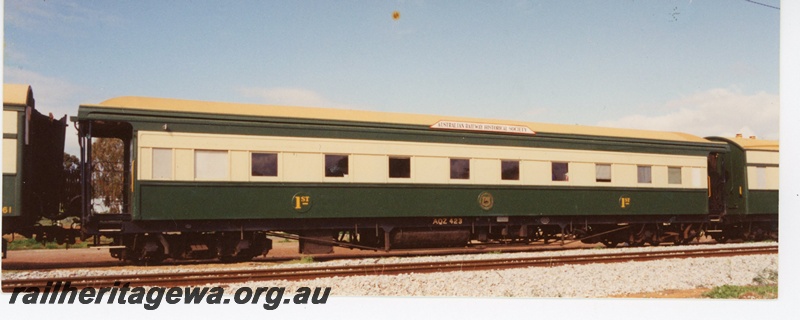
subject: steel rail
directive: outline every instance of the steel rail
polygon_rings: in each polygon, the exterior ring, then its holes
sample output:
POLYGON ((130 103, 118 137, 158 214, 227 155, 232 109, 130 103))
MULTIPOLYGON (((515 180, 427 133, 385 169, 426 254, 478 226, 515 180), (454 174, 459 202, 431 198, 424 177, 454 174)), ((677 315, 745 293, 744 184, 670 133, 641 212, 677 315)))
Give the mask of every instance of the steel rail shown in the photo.
POLYGON ((43 288, 58 281, 64 284, 68 282, 74 288, 93 287, 97 288, 118 286, 128 283, 130 287, 149 286, 171 287, 176 286, 194 286, 276 280, 300 280, 333 277, 368 275, 394 275, 408 273, 422 273, 487 270, 533 267, 545 267, 599 263, 611 263, 690 258, 717 257, 763 254, 778 254, 778 245, 770 246, 727 248, 693 249, 682 248, 674 250, 662 251, 603 253, 542 257, 510 258, 412 263, 380 264, 351 266, 312 267, 298 268, 276 268, 256 270, 228 270, 173 273, 112 275, 69 277, 58 279, 48 278, 3 280, 2 285, 3 292, 12 292, 14 288, 27 287, 43 288))

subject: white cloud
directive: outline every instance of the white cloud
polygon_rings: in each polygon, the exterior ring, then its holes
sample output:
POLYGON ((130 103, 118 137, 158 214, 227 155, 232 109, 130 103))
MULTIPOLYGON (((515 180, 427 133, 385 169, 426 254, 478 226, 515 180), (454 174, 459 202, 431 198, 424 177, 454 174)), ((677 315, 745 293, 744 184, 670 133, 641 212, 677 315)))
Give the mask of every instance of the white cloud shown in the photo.
POLYGON ((732 89, 713 89, 665 103, 662 107, 663 113, 655 116, 639 115, 632 115, 613 120, 602 121, 597 124, 601 126, 683 132, 701 136, 733 136, 737 133, 742 133, 748 136, 752 135, 766 139, 779 139, 779 118, 780 100, 778 95, 761 92, 756 94, 748 95, 732 89))
POLYGON ((549 108, 543 107, 536 107, 534 108, 530 108, 526 110, 523 114, 525 117, 532 118, 540 118, 548 114, 549 112, 549 108))
POLYGON ((45 112, 51 112, 55 113, 54 109, 62 111, 65 113, 74 114, 81 98, 86 96, 89 90, 81 86, 72 83, 66 80, 54 77, 47 76, 36 72, 14 67, 7 67, 4 70, 4 82, 8 83, 29 84, 32 88, 37 108, 41 108, 45 112))
MULTIPOLYGON (((32 89, 37 109, 44 114, 52 113, 56 118, 60 118, 65 115, 69 116, 73 116, 77 115, 77 110, 81 101, 90 95, 90 90, 84 87, 72 83, 66 80, 54 77, 43 75, 36 72, 13 67, 4 67, 4 83, 13 83, 30 85, 32 89)), ((74 130, 70 124, 67 129, 65 152, 72 154, 78 154, 79 146, 78 148, 77 141, 74 137, 74 130)))
POLYGON ((17 44, 12 41, 5 39, 3 51, 3 57, 5 65, 16 64, 22 64, 28 62, 28 56, 22 51, 18 50, 17 44))
POLYGON ((122 19, 118 16, 90 8, 85 3, 69 1, 29 1, 7 0, 5 7, 5 21, 10 26, 22 29, 33 30, 41 32, 54 32, 60 34, 69 34, 69 28, 63 28, 64 23, 94 24, 109 25, 119 24, 122 19), (61 28, 46 27, 54 22, 59 23, 61 28))
POLYGON ((248 87, 250 88, 238 88, 237 91, 245 97, 258 99, 259 103, 294 106, 322 107, 346 109, 357 109, 352 106, 342 104, 331 101, 314 91, 302 88, 288 87, 260 88, 248 87))
POLYGON ((16 1, 10 0, 5 3, 5 8, 6 12, 5 17, 5 22, 10 26, 32 29, 38 26, 43 19, 52 19, 55 14, 41 5, 44 3, 37 1, 16 1))

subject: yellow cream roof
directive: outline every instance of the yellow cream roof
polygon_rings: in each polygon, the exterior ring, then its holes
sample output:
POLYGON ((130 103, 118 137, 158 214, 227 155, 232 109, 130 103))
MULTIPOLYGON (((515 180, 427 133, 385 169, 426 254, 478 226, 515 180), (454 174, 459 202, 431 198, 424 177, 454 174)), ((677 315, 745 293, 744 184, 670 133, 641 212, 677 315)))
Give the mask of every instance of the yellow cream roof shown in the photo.
POLYGON ((746 150, 752 150, 775 151, 779 151, 779 141, 773 140, 764 140, 741 138, 730 138, 730 140, 737 144, 746 150))
POLYGON ((18 105, 23 106, 27 105, 29 93, 31 89, 29 85, 19 84, 3 84, 3 105, 18 105))
POLYGON ((566 125, 487 119, 429 115, 338 109, 282 106, 251 104, 213 102, 145 97, 120 97, 107 100, 97 105, 84 105, 88 107, 115 108, 156 111, 186 112, 228 115, 333 120, 432 126, 440 121, 451 121, 518 126, 525 126, 536 132, 634 138, 677 141, 696 142, 709 142, 701 137, 683 133, 597 127, 573 125, 566 125))

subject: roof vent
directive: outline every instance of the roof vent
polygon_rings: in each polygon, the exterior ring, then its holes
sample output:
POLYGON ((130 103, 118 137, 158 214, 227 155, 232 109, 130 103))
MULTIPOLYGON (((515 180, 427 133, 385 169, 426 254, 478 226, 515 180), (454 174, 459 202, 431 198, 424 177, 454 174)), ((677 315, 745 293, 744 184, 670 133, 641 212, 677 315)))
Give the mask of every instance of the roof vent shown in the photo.
POLYGON ((737 133, 736 136, 736 138, 742 138, 743 136, 743 134, 741 133, 737 133))

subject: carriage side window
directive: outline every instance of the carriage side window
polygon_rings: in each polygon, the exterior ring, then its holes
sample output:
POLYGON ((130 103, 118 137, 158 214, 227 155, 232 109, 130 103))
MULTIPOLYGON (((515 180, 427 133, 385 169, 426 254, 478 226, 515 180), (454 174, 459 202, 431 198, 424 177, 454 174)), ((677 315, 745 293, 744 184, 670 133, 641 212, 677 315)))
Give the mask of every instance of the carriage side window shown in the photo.
POLYGON ((680 167, 668 167, 668 183, 671 184, 682 184, 682 168, 680 167))
POLYGON ((596 164, 596 182, 611 182, 611 165, 609 164, 596 164))
POLYGON ((173 154, 172 149, 160 148, 152 148, 152 179, 159 179, 172 180, 172 173, 173 161, 172 163, 173 154))
POLYGON ((349 159, 348 155, 325 155, 325 177, 346 177, 349 173, 349 159))
POLYGON ((519 180, 519 161, 501 161, 501 176, 502 180, 519 180))
POLYGON ((212 150, 195 150, 195 179, 226 180, 229 178, 229 160, 228 151, 212 150))
POLYGON ((652 183, 652 177, 651 173, 652 167, 650 166, 637 166, 637 179, 638 183, 652 183))
POLYGON ((251 175, 255 176, 274 177, 278 175, 278 155, 275 153, 251 153, 251 175))
POLYGON ((407 157, 389 157, 389 178, 411 178, 411 159, 407 157))
POLYGON ((450 159, 450 179, 470 179, 470 159, 450 159))
POLYGON ((568 176, 569 168, 568 163, 564 162, 552 162, 552 181, 569 181, 569 174, 568 176))

